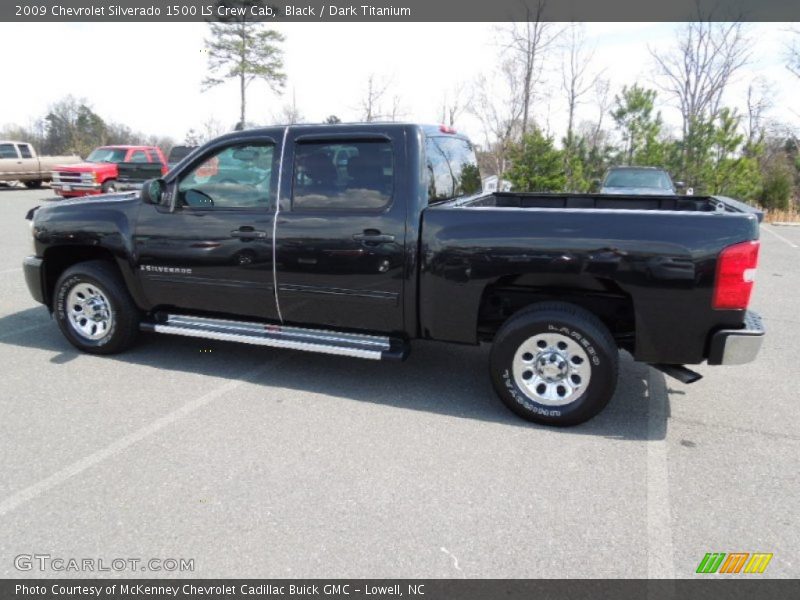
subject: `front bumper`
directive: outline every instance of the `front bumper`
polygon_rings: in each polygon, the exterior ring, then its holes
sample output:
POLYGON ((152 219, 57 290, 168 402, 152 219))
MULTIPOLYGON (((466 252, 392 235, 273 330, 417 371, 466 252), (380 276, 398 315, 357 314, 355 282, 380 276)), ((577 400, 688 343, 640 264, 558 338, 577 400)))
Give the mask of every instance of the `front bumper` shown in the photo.
POLYGON ((100 183, 76 182, 66 182, 52 181, 50 187, 57 191, 72 192, 100 191, 102 187, 100 183))
POLYGON ((708 360, 708 365, 737 365, 752 362, 756 357, 760 349, 765 333, 761 317, 756 312, 746 311, 744 323, 742 329, 727 329, 718 331, 711 336, 708 360))
POLYGON ((46 304, 44 280, 44 272, 43 259, 35 256, 28 256, 23 261, 23 268, 25 280, 30 293, 35 300, 40 303, 46 304))

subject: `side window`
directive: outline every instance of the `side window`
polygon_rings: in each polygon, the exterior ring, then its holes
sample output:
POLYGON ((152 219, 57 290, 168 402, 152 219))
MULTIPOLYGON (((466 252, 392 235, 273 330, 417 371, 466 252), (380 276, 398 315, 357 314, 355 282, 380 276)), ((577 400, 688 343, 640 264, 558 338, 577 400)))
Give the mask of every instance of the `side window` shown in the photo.
POLYGON ((132 156, 130 157, 129 162, 137 162, 142 163, 149 162, 147 156, 143 150, 138 150, 133 152, 132 156))
POLYGON ((22 158, 32 158, 32 153, 29 144, 18 144, 17 147, 22 158))
POLYGON ((394 178, 394 164, 391 142, 382 140, 364 141, 347 142, 299 142, 296 147, 293 181, 292 210, 381 210, 391 203, 394 178))
POLYGON ((187 175, 183 176, 178 185, 178 195, 179 205, 191 208, 207 209, 220 208, 246 208, 267 207, 271 200, 271 184, 274 156, 274 146, 265 144, 246 144, 244 145, 230 146, 218 151, 191 170, 187 175))
POLYGON ((462 196, 471 195, 481 190, 481 180, 474 151, 470 143, 465 139, 454 137, 439 136, 427 138, 426 142, 429 176, 429 202, 436 202, 462 196))
POLYGON ((17 151, 13 144, 0 144, 0 158, 19 158, 17 151))

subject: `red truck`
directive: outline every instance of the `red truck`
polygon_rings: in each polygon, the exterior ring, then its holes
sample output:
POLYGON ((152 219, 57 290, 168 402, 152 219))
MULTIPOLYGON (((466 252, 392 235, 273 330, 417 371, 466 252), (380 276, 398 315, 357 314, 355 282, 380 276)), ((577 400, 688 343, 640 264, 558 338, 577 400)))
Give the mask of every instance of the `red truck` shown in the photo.
POLYGON ((117 191, 118 164, 127 162, 140 163, 160 163, 162 167, 162 175, 168 173, 167 162, 162 151, 156 146, 114 145, 100 147, 91 152, 84 163, 65 165, 58 165, 53 168, 51 186, 58 195, 64 197, 76 197, 88 195, 95 195, 117 191))

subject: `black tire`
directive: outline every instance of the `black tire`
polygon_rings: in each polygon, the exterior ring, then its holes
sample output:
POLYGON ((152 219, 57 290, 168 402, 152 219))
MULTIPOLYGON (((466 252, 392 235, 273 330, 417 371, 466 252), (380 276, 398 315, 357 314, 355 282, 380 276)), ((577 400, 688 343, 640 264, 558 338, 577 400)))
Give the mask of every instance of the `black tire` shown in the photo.
POLYGON ((141 314, 127 290, 117 269, 108 261, 94 260, 76 264, 64 271, 57 281, 54 291, 54 314, 59 327, 69 342, 80 350, 88 353, 105 355, 119 353, 133 345, 138 334, 141 314), (70 293, 75 286, 86 284, 98 289, 100 293, 107 301, 111 317, 107 332, 100 339, 89 339, 78 332, 77 325, 72 324, 68 312, 70 308, 67 304, 70 293))
POLYGON ((561 302, 543 302, 529 307, 511 317, 497 333, 490 355, 490 374, 495 391, 506 406, 522 418, 537 423, 558 426, 572 426, 589 420, 605 407, 615 392, 618 374, 619 353, 613 338, 608 330, 598 318, 581 307, 561 302), (555 358, 559 361, 553 369, 563 368, 566 377, 574 377, 572 369, 581 368, 586 384, 583 388, 578 377, 578 385, 558 387, 559 374, 552 374, 556 382, 545 382, 537 378, 544 375, 536 370, 554 359, 549 347, 532 356, 531 352, 517 353, 526 349, 522 345, 537 339, 546 346, 551 340, 568 347, 555 358), (542 394, 565 392, 564 403, 556 406, 552 402, 562 402, 559 398, 547 401, 537 394, 540 389, 542 394), (516 373, 514 361, 527 360, 529 356, 531 367, 519 366, 516 373), (525 379, 532 382, 530 387, 526 386, 525 379), (584 366, 573 366, 573 361, 584 366), (515 374, 521 370, 521 377, 515 374), (571 355, 570 348, 576 349, 571 355))
POLYGON ((41 188, 43 182, 40 180, 31 180, 29 181, 25 181, 24 184, 26 188, 31 189, 36 189, 41 188))
POLYGON ((117 191, 117 181, 112 179, 113 180, 108 180, 103 183, 101 188, 103 193, 113 193, 117 191))

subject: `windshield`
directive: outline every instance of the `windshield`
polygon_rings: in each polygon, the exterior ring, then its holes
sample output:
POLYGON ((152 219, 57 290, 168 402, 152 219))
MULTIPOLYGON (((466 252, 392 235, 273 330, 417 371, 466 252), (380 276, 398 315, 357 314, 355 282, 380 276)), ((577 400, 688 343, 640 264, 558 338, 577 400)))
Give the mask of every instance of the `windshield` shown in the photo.
POLYGON ((98 148, 93 151, 90 154, 87 158, 87 162, 112 163, 119 163, 124 162, 127 150, 123 148, 98 148))
POLYGON ((654 170, 644 170, 627 169, 621 170, 611 171, 607 176, 603 187, 628 188, 651 188, 667 190, 672 190, 672 184, 670 178, 664 171, 654 170))

